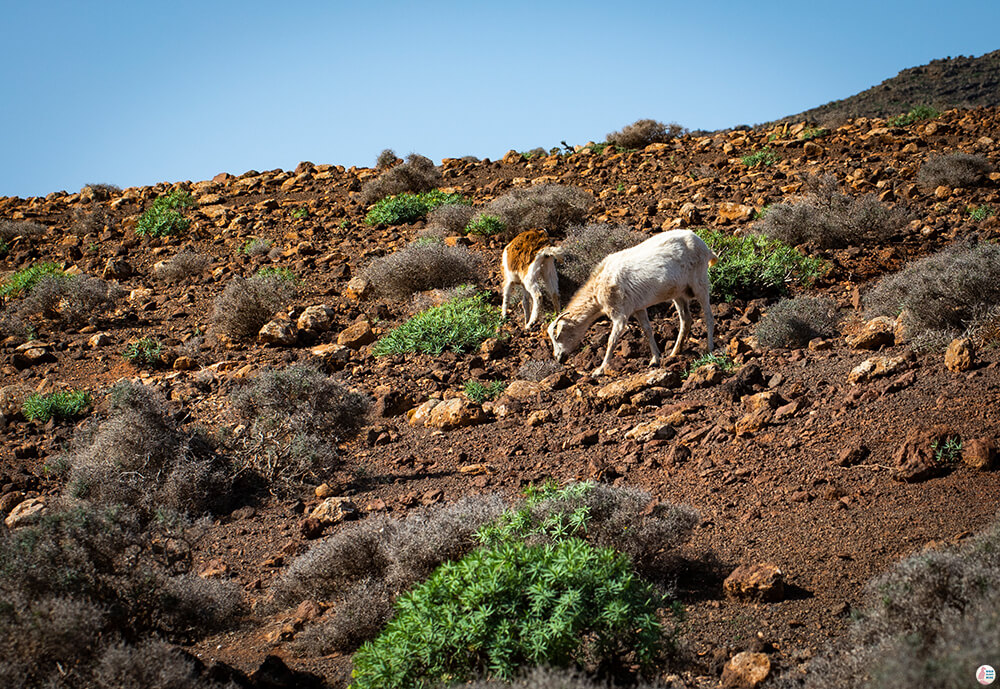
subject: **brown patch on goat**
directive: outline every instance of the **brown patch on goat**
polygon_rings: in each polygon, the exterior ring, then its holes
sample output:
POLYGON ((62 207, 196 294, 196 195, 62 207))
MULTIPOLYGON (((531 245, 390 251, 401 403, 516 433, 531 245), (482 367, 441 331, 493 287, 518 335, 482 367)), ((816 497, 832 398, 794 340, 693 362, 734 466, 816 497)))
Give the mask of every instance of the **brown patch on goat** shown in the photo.
POLYGON ((551 243, 546 231, 533 229, 518 234, 504 249, 504 254, 506 258, 508 267, 513 271, 521 274, 525 273, 539 251, 551 243))

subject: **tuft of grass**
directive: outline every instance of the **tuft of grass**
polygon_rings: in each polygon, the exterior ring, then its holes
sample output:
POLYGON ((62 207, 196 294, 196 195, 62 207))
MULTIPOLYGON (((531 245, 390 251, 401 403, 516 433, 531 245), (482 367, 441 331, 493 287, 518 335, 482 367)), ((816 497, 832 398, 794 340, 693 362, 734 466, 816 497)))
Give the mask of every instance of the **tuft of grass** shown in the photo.
POLYGON ((22 405, 22 413, 27 420, 46 422, 50 419, 67 420, 82 416, 91 407, 92 399, 89 393, 79 390, 72 391, 61 391, 47 394, 35 393, 26 398, 22 405))
POLYGON ((264 266, 259 269, 255 275, 255 278, 266 280, 271 279, 279 280, 284 282, 294 284, 298 282, 297 276, 288 268, 277 266, 264 266))
POLYGON ((484 236, 492 236, 501 234, 507 229, 506 225, 502 219, 496 215, 484 214, 479 214, 471 220, 465 230, 469 234, 474 234, 484 236))
POLYGON ((723 354, 708 353, 699 357, 692 362, 687 370, 681 375, 685 379, 696 370, 702 366, 709 364, 714 364, 725 374, 732 373, 737 367, 736 363, 727 356, 723 354))
POLYGON ((138 367, 149 367, 156 366, 160 361, 160 357, 163 352, 163 346, 160 341, 150 336, 145 336, 128 344, 123 352, 122 357, 131 364, 138 367))
POLYGON ((6 257, 9 253, 11 244, 6 240, 0 237, 0 258, 6 257))
POLYGON ((806 256, 780 241, 756 234, 733 236, 717 230, 704 229, 695 231, 713 250, 719 257, 719 262, 709 270, 713 295, 727 301, 765 296, 774 296, 786 293, 790 284, 808 287, 823 271, 826 264, 820 259, 806 256))
POLYGON ((933 156, 922 164, 917 176, 918 181, 925 186, 932 188, 942 185, 953 187, 972 187, 979 186, 994 169, 993 165, 986 157, 959 152, 933 156))
POLYGON ((817 127, 808 127, 798 134, 798 140, 806 141, 824 137, 830 135, 830 130, 825 128, 817 127))
POLYGON ((459 297, 420 313, 396 328, 375 343, 372 354, 379 356, 416 352, 439 354, 447 348, 461 353, 479 345, 483 341, 498 334, 501 320, 499 308, 488 304, 486 292, 467 297, 459 297))
POLYGON ((780 160, 780 157, 768 146, 765 147, 753 153, 741 157, 740 159, 743 165, 752 168, 759 166, 771 166, 780 160))
POLYGON ((464 394, 472 401, 480 404, 484 402, 493 400, 499 397, 507 387, 507 383, 501 380, 484 383, 477 380, 468 380, 464 386, 464 394))
POLYGON ((135 232, 141 236, 158 237, 170 236, 186 230, 190 225, 190 220, 184 216, 180 211, 195 205, 193 199, 187 191, 178 190, 167 195, 158 197, 148 209, 139 217, 135 232))
POLYGON ((308 207, 302 206, 293 209, 290 214, 295 219, 304 219, 310 217, 310 212, 308 207))
POLYGON ((982 221, 995 215, 996 211, 993 207, 987 204, 979 206, 971 206, 967 209, 971 220, 982 221))
POLYGON ((426 192, 417 193, 407 192, 382 199, 372 205, 365 217, 365 222, 370 225, 395 225, 415 222, 425 217, 429 211, 444 205, 455 204, 471 204, 471 202, 460 194, 447 194, 437 189, 426 192))
POLYGON ((912 108, 909 112, 887 119, 885 124, 890 127, 903 127, 920 121, 938 118, 941 113, 933 107, 923 105, 912 108))
POLYGON ((64 271, 56 263, 50 262, 44 262, 35 264, 15 272, 0 285, 0 298, 10 298, 23 296, 27 294, 46 276, 64 277, 64 271))
POLYGON ((241 250, 244 255, 251 256, 259 256, 268 254, 271 250, 273 246, 273 242, 269 239, 265 238, 258 238, 254 237, 247 240, 241 250))

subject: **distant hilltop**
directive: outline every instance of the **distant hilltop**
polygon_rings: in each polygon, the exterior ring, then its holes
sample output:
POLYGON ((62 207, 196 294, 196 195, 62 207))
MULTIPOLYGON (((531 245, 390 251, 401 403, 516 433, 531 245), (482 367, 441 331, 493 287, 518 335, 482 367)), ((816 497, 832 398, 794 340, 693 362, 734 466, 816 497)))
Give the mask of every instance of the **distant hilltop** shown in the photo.
POLYGON ((808 121, 821 123, 840 121, 853 117, 887 117, 906 112, 917 106, 931 106, 940 110, 1000 105, 1000 49, 978 57, 951 57, 934 60, 928 64, 901 70, 898 75, 860 93, 784 118, 780 121, 808 121))

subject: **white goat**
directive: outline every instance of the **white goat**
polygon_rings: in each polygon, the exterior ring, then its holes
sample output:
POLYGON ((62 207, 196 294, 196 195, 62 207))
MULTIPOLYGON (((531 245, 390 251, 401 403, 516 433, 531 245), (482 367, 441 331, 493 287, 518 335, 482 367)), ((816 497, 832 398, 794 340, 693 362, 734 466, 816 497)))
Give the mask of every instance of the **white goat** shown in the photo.
POLYGON ((672 299, 680 319, 680 331, 670 356, 677 355, 689 334, 692 320, 689 305, 693 297, 701 303, 707 334, 708 351, 712 352, 714 323, 709 298, 708 268, 717 262, 718 257, 696 234, 688 230, 672 230, 657 235, 633 247, 609 255, 596 267, 586 282, 574 296, 566 309, 549 325, 548 334, 552 342, 555 360, 561 362, 577 347, 588 329, 601 315, 607 315, 613 323, 602 364, 592 374, 601 375, 606 369, 629 317, 634 314, 647 337, 652 357, 650 365, 659 364, 660 354, 646 310, 648 306, 672 299))
POLYGON ((526 330, 531 330, 540 315, 543 292, 548 295, 556 311, 560 311, 560 300, 558 290, 558 282, 554 259, 562 253, 561 249, 550 245, 548 236, 544 231, 532 229, 519 234, 504 248, 502 257, 503 287, 502 315, 506 318, 509 297, 515 285, 522 285, 522 307, 524 314, 526 330), (531 303, 529 316, 529 299, 531 303))

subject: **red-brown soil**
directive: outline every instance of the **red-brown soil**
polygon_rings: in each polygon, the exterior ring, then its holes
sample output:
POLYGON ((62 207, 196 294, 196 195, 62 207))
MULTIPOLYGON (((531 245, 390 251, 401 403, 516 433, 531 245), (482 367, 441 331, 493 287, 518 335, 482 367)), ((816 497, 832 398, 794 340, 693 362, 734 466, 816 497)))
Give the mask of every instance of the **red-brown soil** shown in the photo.
MULTIPOLYGON (((905 556, 931 544, 959 541, 992 521, 1000 503, 1000 473, 953 464, 941 475, 914 484, 894 479, 893 454, 911 429, 945 425, 962 438, 1000 438, 1000 352, 984 346, 973 369, 959 374, 945 369, 942 352, 910 354, 908 379, 890 388, 896 376, 852 386, 848 371, 876 353, 854 350, 840 336, 820 348, 753 352, 745 360, 761 367, 765 388, 804 403, 790 418, 738 436, 734 428, 748 410, 718 387, 673 390, 650 406, 599 407, 592 393, 612 380, 646 370, 647 349, 639 328, 632 328, 612 363, 613 375, 594 381, 585 374, 598 363, 608 326, 599 323, 567 366, 571 388, 544 391, 506 417, 445 433, 408 426, 405 416, 368 419, 359 436, 344 445, 343 466, 331 484, 336 494, 351 495, 363 513, 381 510, 400 515, 415 506, 493 491, 513 498, 525 484, 547 478, 601 480, 644 488, 660 500, 694 506, 704 518, 684 552, 676 583, 688 614, 682 639, 692 662, 676 670, 692 685, 715 686, 719 659, 750 647, 770 649, 776 675, 795 670, 845 628, 865 582, 905 556), (761 605, 725 599, 721 580, 739 564, 779 565, 790 585, 786 601, 761 605), (623 439, 625 432, 674 404, 693 408, 675 438, 639 443, 623 439), (858 466, 836 466, 841 449, 864 444, 871 454, 858 466), (542 408, 553 411, 552 421, 531 427, 527 415, 542 408), (685 462, 672 462, 672 448, 681 441, 693 451, 685 462), (483 472, 461 472, 473 463, 489 466, 483 472)), ((291 313, 323 303, 335 309, 334 328, 314 342, 288 347, 249 345, 232 350, 207 340, 198 363, 215 374, 159 369, 140 374, 164 388, 193 425, 234 426, 225 394, 236 378, 265 367, 311 361, 310 346, 335 341, 338 332, 366 316, 383 334, 410 314, 408 304, 354 300, 344 291, 348 281, 370 260, 405 245, 424 225, 368 228, 357 195, 374 170, 302 163, 296 170, 218 176, 212 181, 127 189, 101 202, 62 192, 34 199, 0 198, 0 219, 40 221, 50 232, 14 246, 0 267, 7 272, 40 260, 53 260, 99 276, 110 258, 124 257, 135 275, 119 281, 125 291, 150 288, 97 328, 61 329, 57 322, 39 323, 37 337, 53 346, 55 362, 19 369, 11 361, 21 337, 0 338, 0 386, 23 384, 40 391, 83 387, 99 398, 115 380, 141 373, 120 358, 126 342, 147 334, 175 344, 210 331, 211 304, 229 278, 271 263, 292 269, 301 281, 291 313), (140 241, 133 232, 137 216, 153 198, 179 185, 191 191, 199 205, 184 236, 140 241), (213 255, 213 275, 175 286, 154 278, 151 267, 186 246, 213 255), (109 224, 90 235, 72 233, 74 211, 106 210, 109 224), (247 259, 240 251, 249 237, 270 238, 284 253, 279 259, 247 259), (92 349, 87 340, 98 330, 108 333, 112 344, 92 349), (310 210, 306 218, 291 217, 298 207, 310 210)), ((742 231, 750 221, 720 218, 722 203, 746 205, 743 214, 795 197, 807 175, 832 173, 854 194, 872 193, 908 207, 914 219, 898 239, 882 248, 822 252, 832 269, 811 291, 828 295, 849 310, 855 289, 964 236, 1000 237, 1000 218, 972 221, 966 208, 986 204, 1000 209, 1000 176, 975 189, 923 190, 914 177, 929 154, 962 150, 1000 162, 1000 110, 947 111, 939 120, 888 130, 883 121, 853 120, 807 150, 790 127, 681 137, 669 144, 627 154, 553 156, 529 161, 510 154, 502 161, 443 161, 444 184, 481 205, 509 190, 543 180, 580 186, 594 192, 593 221, 622 222, 650 232, 674 225, 685 202, 698 207, 698 225, 742 231), (771 167, 747 170, 738 157, 770 144, 782 159, 771 167)), ((219 518, 199 545, 196 566, 220 559, 254 605, 267 597, 269 583, 310 543, 300 533, 303 512, 320 502, 307 487, 296 499, 268 499, 219 518)), ((468 377, 511 381, 522 363, 551 356, 544 334, 524 334, 516 320, 506 325, 507 353, 373 358, 364 347, 336 369, 343 382, 376 397, 383 386, 410 393, 415 400, 458 394, 468 377)), ((240 629, 202 641, 193 652, 250 670, 273 652, 295 667, 325 675, 332 686, 345 686, 351 669, 348 657, 296 657, 278 633, 294 611, 271 616, 253 613, 240 629)), ((71 425, 31 423, 14 414, 0 422, 0 492, 57 493, 62 487, 43 468, 73 436, 71 425)), ((763 302, 715 304, 719 344, 748 336, 763 302)), ((488 284, 498 301, 500 241, 474 243, 493 269, 488 284)), ((651 314, 659 342, 672 342, 678 325, 671 309, 651 314)), ((686 351, 672 366, 684 370, 704 347, 700 319, 686 351)), ((908 354, 896 346, 879 354, 908 354)))

